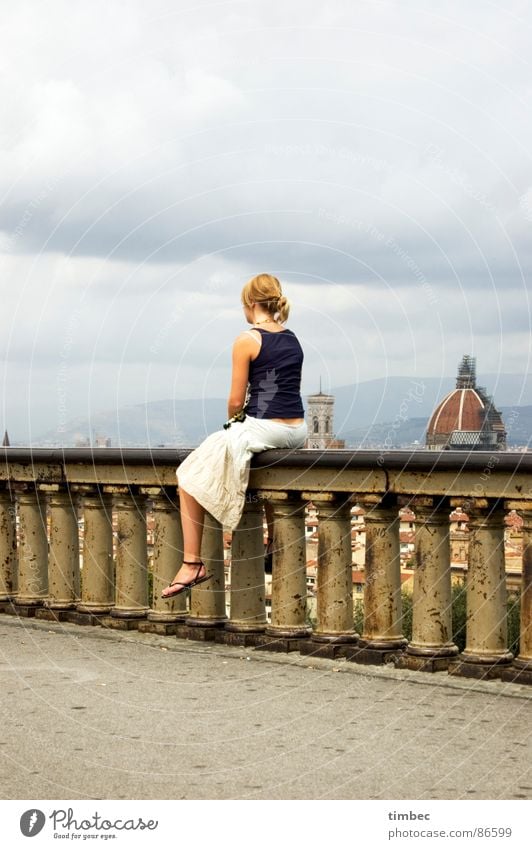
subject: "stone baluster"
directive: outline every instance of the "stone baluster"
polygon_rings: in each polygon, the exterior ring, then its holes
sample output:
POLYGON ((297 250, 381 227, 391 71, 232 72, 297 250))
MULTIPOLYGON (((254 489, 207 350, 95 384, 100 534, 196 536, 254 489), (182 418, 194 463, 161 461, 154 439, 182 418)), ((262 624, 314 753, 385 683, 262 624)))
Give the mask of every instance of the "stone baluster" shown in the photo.
POLYGON ((517 509, 522 513, 523 521, 522 531, 523 535, 522 576, 520 607, 520 643, 519 654, 515 658, 511 667, 503 670, 502 676, 503 680, 512 681, 516 683, 532 684, 532 503, 517 503, 514 508, 512 504, 509 509, 517 509))
POLYGON ((56 484, 42 485, 41 489, 47 493, 50 521, 50 541, 48 557, 48 597, 45 603, 46 608, 37 612, 36 617, 41 618, 64 619, 62 613, 74 608, 80 592, 79 545, 79 535, 76 498, 71 491, 61 488, 56 484))
POLYGON ((274 527, 271 622, 266 629, 266 634, 261 645, 267 649, 285 651, 298 650, 300 641, 310 635, 311 629, 306 623, 306 548, 304 504, 299 495, 288 492, 273 491, 261 493, 262 497, 270 501, 273 509, 274 527))
POLYGON ((148 622, 139 624, 139 631, 163 634, 176 634, 175 622, 184 622, 187 613, 187 593, 182 593, 169 600, 161 598, 162 591, 174 578, 182 563, 183 555, 183 539, 178 501, 175 487, 170 490, 158 488, 149 491, 153 514, 153 594, 152 605, 148 615, 148 622))
POLYGON ((449 521, 450 507, 448 498, 438 499, 415 497, 410 504, 415 513, 415 563, 413 601, 412 639, 398 664, 402 667, 435 671, 447 669, 450 660, 458 654, 458 648, 452 640, 452 608, 449 521))
POLYGON ((17 611, 23 615, 34 615, 36 607, 41 606, 48 595, 48 544, 47 533, 46 500, 36 487, 29 486, 18 494, 19 527, 20 539, 19 555, 18 594, 16 600, 17 611))
POLYGON ((9 489, 0 489, 0 607, 5 610, 9 608, 11 600, 16 596, 18 587, 18 577, 15 506, 12 494, 9 489))
POLYGON ((105 622, 113 627, 124 628, 136 627, 136 620, 146 617, 148 610, 147 553, 146 524, 146 496, 127 487, 107 487, 114 492, 113 503, 116 514, 116 553, 115 584, 116 590, 115 605, 111 612, 110 620, 105 622))
POLYGON ((377 664, 397 660, 407 642, 402 634, 402 614, 398 504, 394 496, 387 496, 383 499, 369 496, 360 500, 366 511, 365 517, 366 537, 364 603, 364 624, 362 637, 359 642, 360 648, 351 658, 357 662, 377 664))
POLYGON ((353 594, 351 532, 351 502, 345 495, 324 492, 322 493, 302 494, 304 499, 312 500, 317 510, 318 524, 317 612, 317 626, 313 633, 312 638, 300 647, 301 653, 330 657, 334 657, 344 652, 346 645, 355 644, 358 638, 353 626, 353 594))
POLYGON ((450 674, 481 678, 500 677, 504 665, 511 662, 512 656, 507 647, 506 577, 504 555, 504 514, 501 501, 475 499, 462 505, 469 518, 469 551, 466 581, 467 605, 466 648, 449 669, 450 674))
POLYGON ((264 534, 264 514, 263 503, 254 491, 248 491, 241 520, 232 537, 231 564, 230 620, 225 625, 226 634, 225 641, 234 644, 252 644, 256 642, 254 635, 264 632, 266 625, 265 601, 264 534))
POLYGON ((113 551, 112 496, 102 490, 92 488, 81 488, 84 520, 83 537, 83 558, 81 592, 81 599, 76 608, 80 616, 75 618, 75 621, 83 622, 92 621, 89 617, 96 617, 108 614, 114 606, 115 598, 113 551))
MULTIPOLYGON (((213 640, 215 636, 215 629, 225 624, 227 620, 225 596, 225 585, 223 531, 221 524, 208 513, 205 514, 201 556, 206 568, 206 573, 212 576, 210 580, 191 590, 190 614, 186 619, 183 634, 189 638, 201 640, 213 640)), ((182 626, 178 626, 177 634, 180 635, 182 626)))

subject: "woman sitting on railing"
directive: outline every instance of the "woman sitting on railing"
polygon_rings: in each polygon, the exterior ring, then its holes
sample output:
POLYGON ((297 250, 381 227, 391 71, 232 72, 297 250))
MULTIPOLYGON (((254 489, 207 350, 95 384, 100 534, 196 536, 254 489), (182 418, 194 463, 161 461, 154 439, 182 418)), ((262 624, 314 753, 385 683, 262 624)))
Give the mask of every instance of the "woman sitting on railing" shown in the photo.
MULTIPOLYGON (((289 315, 289 305, 278 280, 273 275, 261 274, 248 282, 243 288, 241 298, 245 316, 252 328, 241 333, 233 343, 231 388, 228 403, 228 421, 222 430, 211 435, 185 459, 177 471, 184 545, 183 564, 172 582, 163 592, 162 597, 169 599, 209 579, 200 555, 205 510, 223 525, 234 531, 243 511, 252 454, 274 448, 303 448, 307 433, 300 390, 303 351, 294 333, 283 326, 289 315)), ((268 515, 269 545, 271 549, 272 523, 268 515)))

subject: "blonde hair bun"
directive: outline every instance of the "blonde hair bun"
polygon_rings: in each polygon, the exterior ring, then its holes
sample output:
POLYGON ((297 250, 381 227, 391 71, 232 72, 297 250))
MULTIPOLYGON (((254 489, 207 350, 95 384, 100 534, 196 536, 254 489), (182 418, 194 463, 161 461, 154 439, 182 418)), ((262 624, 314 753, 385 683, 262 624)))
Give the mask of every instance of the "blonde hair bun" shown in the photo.
POLYGON ((287 320, 290 309, 290 305, 287 299, 282 293, 281 285, 279 281, 275 276, 264 273, 252 278, 243 288, 241 296, 242 303, 246 306, 250 306, 253 303, 259 303, 264 306, 265 310, 274 317, 277 316, 279 322, 283 323, 287 320))
POLYGON ((276 312, 278 315, 278 319, 282 324, 286 321, 288 317, 290 309, 290 303, 287 298, 283 294, 278 299, 276 312))

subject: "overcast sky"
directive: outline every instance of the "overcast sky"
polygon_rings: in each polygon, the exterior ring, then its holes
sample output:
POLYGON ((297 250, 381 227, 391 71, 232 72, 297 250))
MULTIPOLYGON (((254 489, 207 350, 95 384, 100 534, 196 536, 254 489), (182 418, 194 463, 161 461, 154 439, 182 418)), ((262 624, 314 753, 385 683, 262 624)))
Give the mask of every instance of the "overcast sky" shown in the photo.
POLYGON ((529 366, 531 330, 529 288, 532 254, 532 10, 529 2, 473 2, 313 0, 194 2, 179 0, 48 0, 1 0, 0 210, 2 418, 13 440, 30 437, 92 411, 151 400, 227 395, 232 338, 245 326, 239 301, 241 286, 254 274, 268 270, 278 275, 293 306, 289 323, 305 347, 304 392, 315 391, 321 374, 324 389, 388 375, 439 376, 454 374, 462 353, 476 354, 479 373, 525 373, 529 366))

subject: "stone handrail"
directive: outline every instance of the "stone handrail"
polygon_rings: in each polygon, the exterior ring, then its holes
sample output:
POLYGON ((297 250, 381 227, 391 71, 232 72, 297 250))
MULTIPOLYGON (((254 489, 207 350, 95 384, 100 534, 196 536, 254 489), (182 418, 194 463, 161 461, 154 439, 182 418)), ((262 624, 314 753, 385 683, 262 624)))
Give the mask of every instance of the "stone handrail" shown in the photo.
POLYGON ((6 612, 161 633, 333 657, 342 656, 359 663, 388 663, 431 671, 448 669, 452 674, 506 679, 530 684, 532 675, 532 454, 504 452, 362 451, 330 450, 270 451, 254 456, 244 514, 232 540, 230 613, 226 613, 222 527, 207 515, 202 554, 213 580, 192 591, 189 609, 184 594, 166 602, 159 595, 178 567, 182 543, 175 469, 189 451, 165 449, 29 449, 4 447, 0 456, 0 607, 6 612), (469 517, 469 563, 467 573, 467 645, 460 656, 452 638, 449 514, 460 505, 469 517), (515 508, 523 518, 523 568, 519 657, 513 658, 507 647, 504 513, 515 508), (407 503, 414 511, 416 531, 412 639, 408 643, 402 633, 398 510, 407 503), (353 623, 351 533, 351 508, 356 502, 365 507, 366 545, 363 631, 356 635, 353 623), (309 501, 316 507, 318 522, 317 622, 313 629, 307 622, 305 508, 309 501), (262 501, 272 504, 275 528, 271 622, 266 621, 262 501), (146 514, 148 505, 153 515, 153 601, 149 597, 146 514), (84 519, 80 569, 78 520, 84 519))

